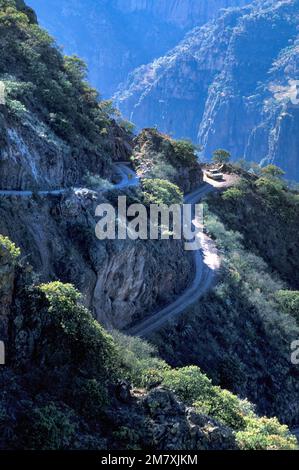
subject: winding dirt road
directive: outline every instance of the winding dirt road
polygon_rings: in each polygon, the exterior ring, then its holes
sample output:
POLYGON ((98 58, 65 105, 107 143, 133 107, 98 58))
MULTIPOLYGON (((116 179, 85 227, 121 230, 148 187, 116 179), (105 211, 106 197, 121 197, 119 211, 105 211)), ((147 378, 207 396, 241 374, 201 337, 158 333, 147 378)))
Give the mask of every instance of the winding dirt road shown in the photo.
MULTIPOLYGON (((199 249, 193 252, 194 254, 195 275, 192 284, 174 302, 153 314, 133 327, 126 331, 127 334, 142 337, 146 337, 163 327, 168 321, 176 318, 192 305, 208 291, 213 285, 220 266, 220 258, 215 243, 206 235, 201 231, 197 236, 198 239, 199 249)), ((138 186, 140 181, 135 172, 126 163, 119 163, 115 165, 116 171, 122 180, 113 186, 114 189, 122 189, 138 186)), ((205 177, 205 183, 195 191, 185 197, 185 204, 195 204, 200 202, 205 196, 219 187, 228 186, 227 182, 221 184, 213 182, 205 177)), ((41 196, 56 195, 61 195, 66 193, 71 189, 78 193, 84 191, 84 188, 61 188, 56 190, 51 190, 37 191, 36 193, 41 196)), ((24 190, 0 190, 0 196, 32 197, 35 192, 24 190)))
MULTIPOLYGON (((182 295, 169 305, 160 310, 125 332, 128 334, 134 336, 146 337, 157 331, 170 321, 176 318, 185 311, 188 307, 192 305, 208 291, 214 283, 218 271, 220 267, 220 258, 214 241, 202 232, 197 235, 199 244, 201 248, 193 252, 194 254, 195 276, 190 287, 185 290, 182 295)), ((206 195, 215 190, 213 185, 206 182, 195 191, 185 197, 185 204, 195 204, 200 202, 206 195)))
MULTIPOLYGON (((57 196, 65 194, 72 189, 76 193, 84 191, 85 188, 86 192, 89 189, 83 187, 79 188, 73 187, 75 188, 62 188, 54 190, 39 190, 35 192, 28 190, 0 190, 0 196, 30 197, 34 194, 41 196, 45 196, 52 195, 57 196)), ((116 173, 121 177, 121 181, 113 186, 113 189, 124 189, 128 187, 134 187, 139 185, 139 179, 136 174, 126 163, 121 163, 115 164, 116 173)), ((102 190, 105 191, 106 189, 102 190)))

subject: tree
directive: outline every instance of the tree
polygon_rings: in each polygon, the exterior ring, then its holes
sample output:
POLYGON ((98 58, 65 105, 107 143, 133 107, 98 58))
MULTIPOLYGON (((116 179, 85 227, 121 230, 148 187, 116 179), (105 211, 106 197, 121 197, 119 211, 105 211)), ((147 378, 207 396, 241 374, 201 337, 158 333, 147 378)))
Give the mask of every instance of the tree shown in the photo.
POLYGON ((213 154, 213 158, 212 158, 215 163, 218 163, 223 164, 228 163, 231 157, 231 154, 227 151, 223 149, 217 149, 213 154))
POLYGON ((159 205, 164 204, 168 205, 177 204, 183 204, 183 194, 177 186, 170 182, 165 180, 157 179, 145 179, 142 183, 143 190, 145 202, 147 204, 155 204, 159 205))
POLYGON ((271 164, 262 169, 262 174, 267 177, 276 178, 281 178, 285 173, 282 169, 275 165, 271 164))
POLYGON ((293 291, 281 290, 277 292, 276 297, 277 300, 281 309, 284 313, 292 315, 297 321, 299 324, 299 291, 293 291))
POLYGON ((172 141, 173 146, 174 150, 175 158, 180 161, 184 163, 188 163, 193 164, 197 162, 197 158, 195 154, 196 148, 196 147, 193 143, 186 140, 179 140, 175 141, 172 141))

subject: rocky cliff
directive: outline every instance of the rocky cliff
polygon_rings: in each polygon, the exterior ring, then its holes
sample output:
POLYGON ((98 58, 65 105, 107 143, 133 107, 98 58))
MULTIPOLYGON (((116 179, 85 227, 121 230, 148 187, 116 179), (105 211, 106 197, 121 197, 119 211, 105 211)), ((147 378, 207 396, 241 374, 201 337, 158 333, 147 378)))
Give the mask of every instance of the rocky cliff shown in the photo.
POLYGON ((37 26, 35 17, 31 10, 26 8, 23 2, 18 2, 19 11, 9 7, 9 2, 4 2, 1 6, 0 37, 1 50, 0 67, 1 96, 0 109, 0 189, 45 189, 67 187, 81 183, 87 172, 110 178, 112 171, 112 162, 117 159, 126 160, 131 152, 129 134, 115 120, 109 104, 99 100, 96 90, 92 89, 85 81, 85 66, 79 59, 67 57, 64 58, 51 37, 37 26))
POLYGON ((256 162, 279 164, 291 179, 299 178, 299 163, 297 139, 298 131, 298 101, 296 87, 298 72, 298 18, 299 6, 296 0, 282 2, 264 1, 224 13, 219 19, 189 33, 182 43, 165 56, 135 71, 116 97, 119 106, 125 115, 134 120, 140 127, 157 125, 164 131, 178 137, 188 137, 203 146, 207 159, 216 148, 227 148, 235 158, 243 157, 256 162))
POLYGON ((119 243, 106 243, 98 241, 94 231, 96 220, 94 215, 97 204, 107 201, 101 192, 70 189, 76 185, 82 187, 90 175, 100 181, 104 178, 111 179, 114 173, 113 162, 117 160, 127 160, 132 153, 132 137, 115 119, 109 104, 99 100, 96 93, 84 80, 84 67, 80 60, 63 58, 50 37, 36 25, 32 11, 25 9, 23 1, 16 6, 26 13, 19 15, 19 10, 10 8, 1 7, 0 30, 0 40, 3 51, 0 60, 0 77, 5 88, 5 102, 0 105, 0 210, 1 214, 0 233, 7 235, 18 244, 41 280, 59 279, 74 283, 85 295, 85 302, 98 320, 107 326, 123 328, 133 320, 150 312, 158 305, 168 302, 186 287, 192 276, 192 259, 184 256, 182 243, 164 243, 160 244, 123 242, 119 243), (38 190, 46 191, 52 189, 64 190, 62 194, 38 196, 38 190), (34 197, 30 196, 25 190, 33 191, 34 197), (182 273, 178 283, 177 276, 178 272, 182 273))
POLYGON ((21 248, 28 262, 32 264, 40 280, 60 279, 74 284, 84 295, 86 304, 93 312, 96 318, 107 327, 124 328, 134 320, 144 317, 158 306, 169 302, 185 288, 192 278, 192 259, 185 256, 183 242, 133 242, 129 240, 105 242, 97 240, 95 234, 95 209, 98 204, 110 201, 93 191, 83 190, 60 196, 30 198, 0 197, 0 232, 11 237, 21 248))
POLYGON ((116 7, 124 13, 128 13, 145 12, 152 15, 157 18, 163 18, 168 23, 173 24, 182 29, 192 28, 196 25, 205 23, 217 15, 218 11, 222 9, 231 7, 242 6, 245 4, 250 3, 250 0, 179 0, 181 1, 173 0, 115 0, 116 7))
POLYGON ((63 45, 68 53, 75 53, 87 61, 89 68, 89 77, 92 83, 107 97, 112 96, 120 83, 126 80, 128 74, 141 64, 145 64, 157 57, 164 54, 181 40, 188 29, 204 23, 217 15, 222 7, 244 5, 249 0, 183 0, 177 1, 171 0, 136 0, 132 1, 116 0, 49 0, 45 3, 38 0, 30 0, 29 4, 35 8, 42 25, 46 27, 59 43, 63 45))

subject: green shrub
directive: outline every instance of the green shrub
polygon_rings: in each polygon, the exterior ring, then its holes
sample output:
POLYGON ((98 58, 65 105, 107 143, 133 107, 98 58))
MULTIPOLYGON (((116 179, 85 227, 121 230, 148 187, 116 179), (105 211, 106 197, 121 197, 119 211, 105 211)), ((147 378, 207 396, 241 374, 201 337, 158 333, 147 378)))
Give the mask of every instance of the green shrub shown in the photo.
POLYGON ((211 380, 205 375, 201 371, 198 367, 192 366, 179 369, 166 371, 163 375, 163 385, 172 390, 186 404, 195 406, 198 412, 208 415, 229 426, 234 429, 242 429, 245 425, 243 414, 242 402, 235 396, 231 393, 218 387, 213 386, 211 380))
POLYGON ((159 179, 171 181, 174 181, 176 177, 177 173, 177 171, 173 165, 165 161, 161 155, 161 159, 159 159, 160 154, 157 156, 158 160, 158 161, 154 163, 150 170, 148 171, 147 176, 148 178, 153 179, 159 179))
POLYGON ((287 427, 280 424, 276 418, 268 419, 270 418, 259 418, 252 416, 245 417, 246 429, 236 433, 236 440, 241 450, 298 450, 298 445, 296 437, 291 435, 287 427))
POLYGON ((213 417, 219 421, 235 430, 245 429, 244 413, 240 399, 227 390, 223 390, 219 387, 213 387, 211 393, 204 399, 200 401, 196 401, 194 404, 195 408, 200 412, 213 417))
POLYGON ((285 173, 282 169, 275 165, 271 164, 263 168, 262 169, 261 171, 262 175, 263 175, 270 178, 281 178, 285 173))
POLYGON ((149 388, 156 384, 162 383, 163 375, 165 371, 170 370, 170 367, 162 360, 157 357, 158 352, 155 347, 144 341, 136 337, 132 337, 126 336, 117 331, 113 331, 112 334, 115 341, 118 347, 120 357, 122 362, 121 366, 123 376, 128 380, 136 387, 145 387, 149 388))
POLYGON ((113 188, 113 185, 107 180, 100 177, 99 175, 90 173, 88 171, 83 179, 84 184, 86 184, 89 188, 93 188, 99 190, 108 190, 113 188))
POLYGON ((196 149, 195 145, 191 142, 184 140, 171 140, 174 151, 174 156, 176 160, 185 164, 194 164, 198 161, 197 160, 195 153, 196 149))
POLYGON ((291 291, 281 290, 276 293, 276 298, 282 311, 293 316, 299 324, 299 291, 291 291))
POLYGON ((222 194, 222 198, 226 201, 236 201, 240 200, 244 196, 244 192, 239 188, 235 187, 232 187, 228 189, 222 194))
POLYGON ((183 204, 183 194, 177 186, 165 180, 155 179, 146 179, 142 181, 142 187, 143 187, 145 203, 149 205, 150 204, 155 204, 160 205, 164 204, 169 206, 173 204, 183 204))
POLYGON ((180 369, 172 369, 164 373, 163 378, 163 385, 170 389, 182 400, 188 405, 192 405, 196 401, 203 400, 210 396, 212 389, 212 382, 207 376, 203 374, 199 368, 195 366, 191 366, 180 369))
POLYGON ((285 184, 282 180, 272 178, 264 177, 260 177, 255 184, 258 191, 265 199, 265 202, 269 202, 267 203, 274 208, 280 205, 285 195, 284 191, 285 189, 285 184))
POLYGON ((68 410, 62 410, 53 403, 50 403, 44 406, 34 408, 32 412, 28 413, 22 425, 22 432, 26 450, 61 450, 69 447, 75 435, 76 427, 73 423, 74 416, 72 412, 68 410))
POLYGON ((15 263, 20 255, 21 253, 20 249, 7 237, 0 235, 0 259, 4 254, 8 253, 10 257, 12 262, 15 263), (3 253, 2 250, 6 250, 3 253))
POLYGON ((212 158, 215 163, 222 164, 228 163, 231 157, 231 155, 228 151, 221 149, 217 149, 219 150, 214 151, 213 156, 212 158))
POLYGON ((119 361, 113 340, 93 317, 89 311, 79 303, 80 295, 72 285, 59 282, 53 282, 39 286, 39 290, 45 295, 49 304, 48 309, 49 321, 52 328, 48 327, 47 338, 48 354, 49 358, 57 353, 57 348, 61 353, 61 361, 67 360, 74 364, 78 368, 85 368, 85 373, 93 378, 106 380, 113 380, 117 373, 118 369, 119 361))

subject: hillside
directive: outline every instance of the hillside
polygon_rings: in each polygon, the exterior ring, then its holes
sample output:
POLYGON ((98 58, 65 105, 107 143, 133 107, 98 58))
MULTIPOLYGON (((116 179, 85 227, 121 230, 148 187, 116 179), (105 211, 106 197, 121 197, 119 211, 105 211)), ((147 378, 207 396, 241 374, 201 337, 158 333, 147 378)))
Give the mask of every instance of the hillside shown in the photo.
POLYGON ((298 252, 299 194, 288 191, 281 179, 263 175, 258 178, 236 168, 230 167, 239 177, 238 185, 211 195, 207 198, 205 222, 206 230, 215 241, 223 259, 217 286, 191 308, 179 319, 169 323, 161 332, 152 335, 151 340, 159 349, 161 356, 173 366, 182 367, 191 363, 197 365, 212 378, 214 382, 255 403, 259 412, 268 415, 274 414, 284 421, 297 423, 298 368, 290 362, 290 345, 298 336, 298 318, 299 282, 297 274, 298 252))
POLYGON ((298 21, 299 5, 297 0, 279 2, 267 0, 241 8, 237 8, 223 14, 218 19, 188 33, 180 44, 161 58, 136 70, 116 95, 117 103, 124 115, 134 121, 138 127, 158 126, 161 130, 178 138, 189 138, 202 146, 204 156, 208 159, 216 148, 227 148, 235 159, 243 157, 250 161, 266 164, 275 163, 284 169, 289 179, 299 179, 298 134, 298 106, 296 96, 296 80, 298 76, 298 21))
POLYGON ((5 94, 0 108, 1 130, 0 153, 0 345, 6 356, 0 358, 0 450, 143 450, 152 451, 191 450, 250 450, 297 449, 297 442, 288 427, 299 423, 298 386, 298 368, 290 361, 290 344, 298 335, 297 248, 298 195, 284 184, 277 168, 258 176, 227 164, 225 171, 234 173, 238 184, 209 197, 205 230, 218 249, 222 267, 215 285, 179 318, 147 341, 123 333, 181 298, 195 277, 195 258, 184 247, 184 240, 99 239, 95 236, 96 208, 101 203, 117 206, 118 196, 127 196, 129 204, 143 203, 147 212, 151 203, 164 204, 183 203, 184 193, 202 191, 203 167, 198 163, 195 146, 189 141, 174 139, 154 128, 147 128, 134 138, 129 124, 116 113, 110 102, 102 101, 86 81, 84 63, 76 57, 64 57, 50 36, 38 26, 35 13, 20 0, 0 0, 0 76, 5 94), (131 185, 122 174, 125 168, 138 184, 131 185), (266 234, 260 236, 255 228, 259 223, 266 234), (288 221, 289 233, 284 238, 283 231, 288 221))
POLYGON ((92 83, 107 98, 111 97, 120 83, 127 79, 128 74, 141 64, 145 64, 164 54, 182 39, 186 31, 197 25, 203 24, 210 19, 216 17, 221 8, 229 6, 236 6, 245 4, 248 0, 179 0, 129 0, 64 0, 29 0, 29 4, 36 10, 40 22, 64 47, 69 54, 77 54, 87 62, 89 70, 89 77, 92 83))
POLYGON ((1 5, 0 20, 0 44, 1 48, 0 69, 0 79, 4 88, 5 104, 0 104, 0 130, 1 168, 0 189, 44 189, 67 187, 80 183, 88 172, 98 174, 104 177, 111 177, 113 160, 128 158, 130 150, 130 136, 114 119, 110 104, 99 100, 96 90, 92 89, 85 80, 85 64, 75 57, 63 57, 50 36, 36 25, 36 16, 29 10, 24 10, 23 2, 17 2, 23 10, 17 11, 11 6, 15 2, 3 1, 1 5))
POLYGON ((290 435, 286 426, 281 426, 276 419, 258 418, 252 405, 213 385, 209 379, 196 367, 173 370, 156 356, 153 348, 137 339, 127 338, 115 332, 115 340, 107 334, 80 302, 80 296, 73 286, 57 282, 36 286, 18 263, 19 250, 7 239, 0 237, 0 262, 1 326, 5 320, 4 338, 9 338, 8 364, 0 369, 0 382, 2 391, 0 401, 0 449, 50 450, 73 449, 80 450, 131 449, 163 450, 262 449, 296 449, 296 438, 290 435), (133 391, 128 383, 136 386, 133 391))

